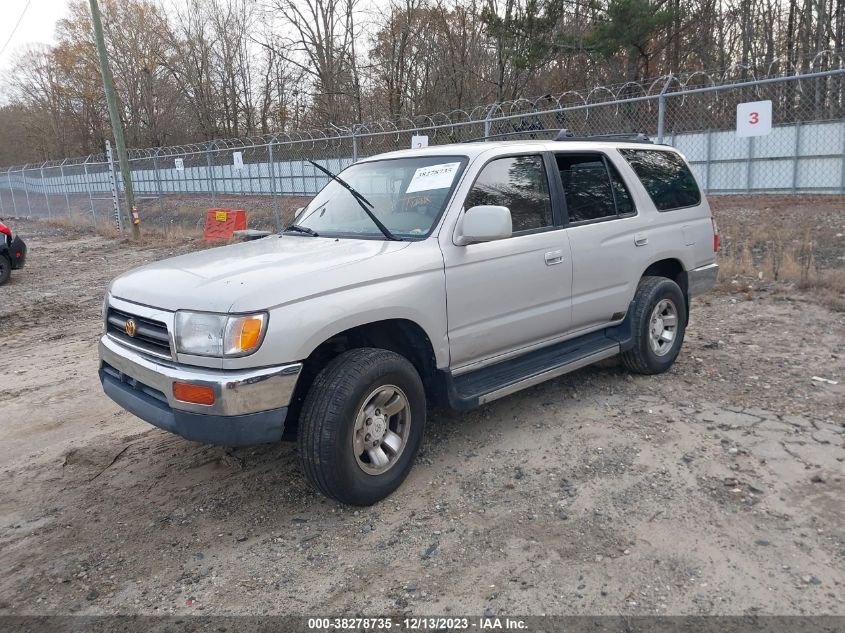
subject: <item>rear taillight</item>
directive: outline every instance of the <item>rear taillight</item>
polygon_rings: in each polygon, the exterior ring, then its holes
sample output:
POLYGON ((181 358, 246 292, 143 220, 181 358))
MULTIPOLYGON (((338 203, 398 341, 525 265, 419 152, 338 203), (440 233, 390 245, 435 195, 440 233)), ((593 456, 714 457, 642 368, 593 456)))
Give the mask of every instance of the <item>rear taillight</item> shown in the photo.
POLYGON ((0 224, 0 233, 2 233, 12 238, 12 234, 9 228, 5 226, 1 221, 0 224))
POLYGON ((715 219, 711 217, 712 228, 713 232, 713 247, 714 253, 718 252, 719 246, 719 240, 718 227, 715 219))

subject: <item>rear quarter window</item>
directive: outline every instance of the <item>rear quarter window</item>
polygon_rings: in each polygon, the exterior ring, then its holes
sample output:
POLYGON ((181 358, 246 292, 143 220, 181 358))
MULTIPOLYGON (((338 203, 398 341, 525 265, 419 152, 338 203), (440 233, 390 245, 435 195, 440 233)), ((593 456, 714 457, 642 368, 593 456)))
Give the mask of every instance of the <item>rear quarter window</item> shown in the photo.
POLYGON ((688 166, 681 156, 674 152, 661 150, 621 149, 620 152, 631 166, 659 211, 669 211, 698 205, 701 201, 701 194, 696 181, 688 166))

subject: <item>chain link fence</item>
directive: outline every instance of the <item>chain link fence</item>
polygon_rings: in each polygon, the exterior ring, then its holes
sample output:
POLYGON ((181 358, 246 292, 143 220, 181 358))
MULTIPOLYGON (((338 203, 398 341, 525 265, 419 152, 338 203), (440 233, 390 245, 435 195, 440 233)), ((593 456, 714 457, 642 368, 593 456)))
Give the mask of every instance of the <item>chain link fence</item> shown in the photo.
MULTIPOLYGON (((631 82, 621 85, 513 101, 446 113, 357 124, 351 127, 287 132, 266 137, 228 140, 130 151, 131 173, 142 223, 167 231, 200 228, 208 208, 246 209, 251 228, 275 228, 291 219, 293 211, 324 186, 328 179, 306 160, 314 160, 336 173, 361 158, 393 150, 410 148, 414 136, 427 135, 429 145, 460 143, 490 137, 512 140, 550 137, 547 130, 569 129, 576 137, 640 132, 682 150, 708 194, 761 193, 845 193, 845 67, 838 69, 773 77, 742 77, 749 69, 733 68, 738 77, 715 77, 703 72, 662 77, 647 83, 631 82), (752 137, 737 136, 737 104, 771 100, 773 128, 769 135, 752 137)), ((96 225, 115 222, 115 199, 123 205, 120 173, 104 154, 39 164, 0 168, 0 216, 86 219, 96 225)))

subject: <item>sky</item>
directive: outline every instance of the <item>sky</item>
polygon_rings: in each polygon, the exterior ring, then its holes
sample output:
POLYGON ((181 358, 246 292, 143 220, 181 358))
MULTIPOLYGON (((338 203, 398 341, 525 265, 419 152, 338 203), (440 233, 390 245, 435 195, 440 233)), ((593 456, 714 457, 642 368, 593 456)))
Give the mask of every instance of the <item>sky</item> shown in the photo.
MULTIPOLYGON (((0 57, 0 74, 7 70, 9 66, 20 53, 26 44, 33 43, 53 43, 55 26, 57 21, 65 16, 69 0, 30 0, 29 6, 10 42, 0 57)), ((4 45, 12 33, 16 22, 27 4, 27 0, 1 0, 2 6, 0 10, 0 49, 4 45)))
MULTIPOLYGON (((66 16, 69 0, 29 0, 29 5, 25 12, 18 28, 14 30, 15 25, 27 5, 27 0, 0 0, 0 49, 12 35, 11 39, 0 57, 0 104, 3 100, 2 85, 11 65, 19 56, 28 44, 39 43, 53 44, 56 22, 66 16)), ((386 4, 385 0, 371 0, 360 5, 371 8, 386 4)), ((179 0, 167 0, 161 3, 166 6, 179 4, 179 0)))

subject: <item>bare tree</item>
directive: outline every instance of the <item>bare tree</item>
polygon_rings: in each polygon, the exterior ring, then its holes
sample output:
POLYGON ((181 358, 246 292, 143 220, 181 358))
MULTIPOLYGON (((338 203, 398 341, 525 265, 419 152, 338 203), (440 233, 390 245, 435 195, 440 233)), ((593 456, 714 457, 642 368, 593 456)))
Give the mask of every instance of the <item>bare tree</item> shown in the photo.
POLYGON ((305 0, 301 3, 294 0, 275 0, 277 8, 294 32, 288 48, 279 53, 313 79, 314 86, 312 108, 323 121, 345 122, 350 119, 349 97, 360 102, 360 95, 356 98, 353 60, 354 12, 356 0, 305 0))
MULTIPOLYGON (((842 58, 821 51, 845 48, 845 0, 390 0, 375 7, 370 0, 182 0, 164 5, 165 0, 101 0, 121 115, 131 145, 158 145, 219 137, 277 133, 300 127, 345 127, 370 119, 412 117, 437 111, 468 110, 480 104, 534 95, 559 94, 586 86, 639 80, 685 69, 725 69, 734 79, 771 68, 784 72, 833 67, 842 58)), ((31 157, 47 158, 100 151, 109 131, 86 1, 71 0, 67 17, 58 24, 55 45, 25 50, 5 82, 6 105, 0 111, 0 147, 17 145, 24 134, 31 157)), ((845 81, 834 78, 810 91, 784 91, 782 107, 845 108, 845 81)))

